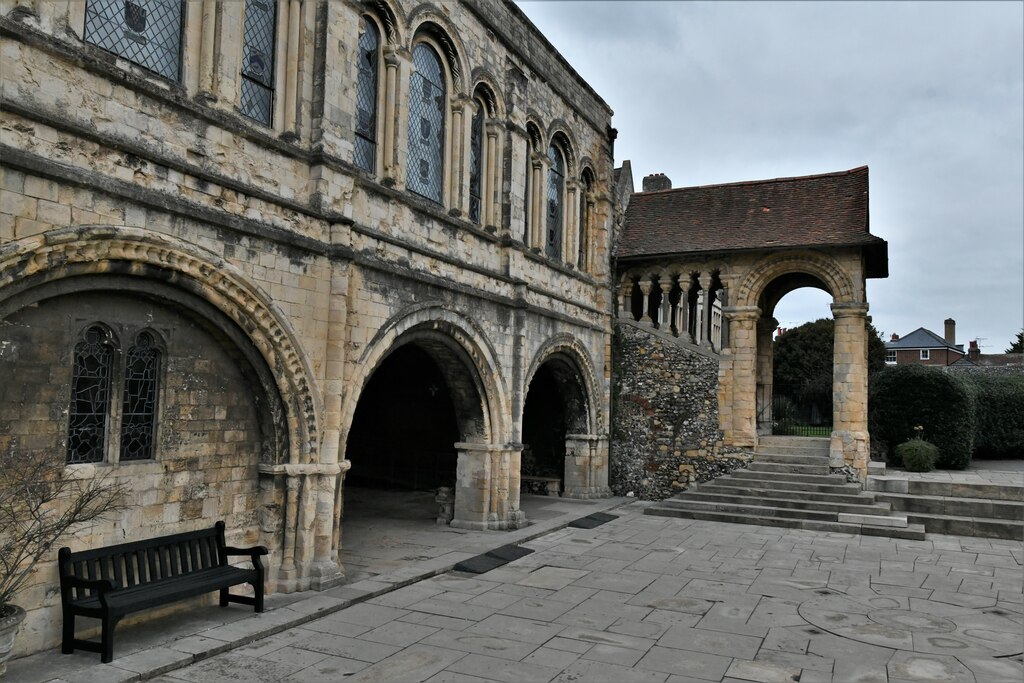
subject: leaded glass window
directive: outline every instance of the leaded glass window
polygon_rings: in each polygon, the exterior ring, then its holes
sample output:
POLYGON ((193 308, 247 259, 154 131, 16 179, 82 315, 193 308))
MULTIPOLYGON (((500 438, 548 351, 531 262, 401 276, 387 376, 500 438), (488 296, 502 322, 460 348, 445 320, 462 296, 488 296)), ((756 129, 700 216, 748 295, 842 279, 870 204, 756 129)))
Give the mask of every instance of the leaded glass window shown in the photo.
POLYGON ((415 69, 410 84, 409 123, 409 156, 407 178, 407 186, 409 190, 435 202, 442 204, 446 97, 445 79, 441 61, 434 49, 421 42, 413 49, 413 61, 415 69))
POLYGON ((546 254, 552 258, 560 258, 562 249, 563 213, 564 164, 562 154, 556 146, 550 145, 548 152, 550 163, 547 187, 547 225, 546 254))
POLYGON ((276 0, 246 0, 243 33, 243 57, 240 108, 243 114, 268 126, 272 125, 273 115, 274 85, 274 61, 276 29, 276 0))
POLYGON ((86 6, 85 27, 85 40, 173 81, 180 81, 181 52, 184 5, 183 0, 90 0, 86 6))
POLYGON ((161 353, 156 347, 154 337, 148 332, 143 332, 138 335, 135 345, 127 351, 125 366, 120 448, 120 461, 152 459, 155 427, 157 396, 157 385, 161 353))
POLYGON ((110 408, 110 389, 114 355, 112 341, 107 330, 101 326, 95 325, 88 328, 74 349, 67 454, 67 462, 72 463, 102 462, 104 458, 108 416, 110 408))
POLYGON ((379 33, 373 22, 364 18, 362 22, 363 30, 359 37, 358 54, 358 76, 356 96, 355 165, 371 173, 375 170, 377 135, 378 78, 379 70, 379 33))
POLYGON ((476 111, 471 121, 470 160, 470 220, 477 224, 481 223, 483 158, 483 136, 484 106, 482 102, 476 101, 476 111))

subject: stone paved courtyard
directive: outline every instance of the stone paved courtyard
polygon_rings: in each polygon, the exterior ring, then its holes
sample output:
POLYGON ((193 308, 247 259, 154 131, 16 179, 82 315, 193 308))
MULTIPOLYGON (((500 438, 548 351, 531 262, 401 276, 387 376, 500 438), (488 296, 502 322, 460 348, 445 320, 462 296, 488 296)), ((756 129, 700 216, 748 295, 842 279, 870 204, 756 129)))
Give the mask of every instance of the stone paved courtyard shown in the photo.
POLYGON ((250 681, 429 681, 433 683, 481 681, 763 681, 767 682, 970 681, 993 683, 1024 680, 1024 606, 1022 602, 1022 543, 936 535, 925 541, 906 541, 644 516, 642 502, 615 509, 618 519, 591 530, 565 528, 524 544, 537 552, 483 575, 449 573, 423 580, 157 678, 163 682, 250 681))

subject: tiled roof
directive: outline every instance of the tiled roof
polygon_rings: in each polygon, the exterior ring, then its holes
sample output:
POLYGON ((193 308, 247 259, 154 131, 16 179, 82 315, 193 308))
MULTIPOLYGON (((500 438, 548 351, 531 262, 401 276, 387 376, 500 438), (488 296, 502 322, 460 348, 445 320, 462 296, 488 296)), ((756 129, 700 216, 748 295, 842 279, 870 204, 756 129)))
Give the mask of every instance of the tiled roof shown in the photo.
POLYGON ((912 349, 925 349, 948 348, 960 353, 964 353, 962 346, 958 347, 947 343, 944 338, 922 327, 902 337, 896 341, 887 341, 885 344, 887 350, 912 349))
POLYGON ((838 173, 636 193, 632 196, 626 212, 622 236, 617 251, 617 258, 629 260, 660 255, 792 247, 841 246, 869 246, 869 277, 885 276, 887 272, 886 241, 869 233, 868 188, 868 170, 866 166, 838 173))

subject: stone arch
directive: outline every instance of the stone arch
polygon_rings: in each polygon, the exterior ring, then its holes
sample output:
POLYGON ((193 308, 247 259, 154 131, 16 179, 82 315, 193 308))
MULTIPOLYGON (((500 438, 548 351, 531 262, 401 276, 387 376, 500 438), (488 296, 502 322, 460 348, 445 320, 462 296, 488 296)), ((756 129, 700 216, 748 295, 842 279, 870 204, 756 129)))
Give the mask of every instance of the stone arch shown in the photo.
POLYGON ((541 366, 552 359, 562 364, 567 373, 560 378, 574 381, 579 389, 578 397, 572 399, 579 402, 580 411, 575 428, 583 430, 575 433, 596 433, 602 430, 604 418, 598 407, 600 393, 599 384, 586 348, 574 337, 568 334, 560 334, 550 339, 536 352, 524 378, 523 394, 524 398, 535 375, 541 366))
POLYGON ((543 143, 544 136, 542 132, 543 126, 539 123, 540 119, 534 112, 528 112, 526 125, 525 129, 528 142, 532 147, 534 152, 545 151, 547 147, 543 143))
POLYGON ((473 70, 472 81, 472 92, 475 97, 480 97, 486 104, 488 109, 487 113, 489 117, 497 119, 504 119, 506 115, 504 103, 500 95, 501 90, 497 85, 498 81, 486 69, 478 68, 473 70))
POLYGON ((854 284, 853 279, 837 260, 828 254, 808 251, 799 253, 769 254, 760 259, 742 278, 737 287, 733 298, 734 306, 759 306, 764 291, 778 278, 793 274, 803 274, 811 276, 820 281, 836 303, 850 303, 858 301, 858 289, 854 284))
POLYGON ((69 278, 88 276, 109 276, 156 281, 161 287, 188 293, 231 321, 257 350, 269 371, 282 404, 287 432, 287 460, 293 464, 317 463, 320 455, 320 417, 323 407, 315 387, 309 363, 288 320, 268 296, 234 266, 211 252, 169 236, 137 228, 104 226, 84 226, 56 230, 6 245, 0 257, 0 303, 25 294, 28 290, 69 278))
POLYGON ((346 398, 342 415, 342 449, 353 419, 359 395, 376 368, 396 349, 408 343, 416 342, 449 366, 445 377, 462 389, 474 388, 480 400, 479 406, 473 406, 469 396, 460 397, 461 405, 456 406, 464 441, 499 444, 506 433, 505 415, 509 414, 507 392, 495 351, 482 332, 472 321, 453 310, 437 303, 427 303, 406 308, 385 322, 366 346, 356 365, 356 371, 347 383, 351 389, 346 398))
POLYGON ((452 85, 450 97, 467 97, 468 79, 469 71, 467 67, 466 52, 457 31, 447 18, 430 6, 422 5, 410 13, 408 21, 410 38, 407 48, 411 52, 417 40, 426 37, 431 39, 441 47, 440 54, 446 65, 452 85))
POLYGON ((405 43, 401 31, 402 27, 405 23, 400 7, 396 8, 389 0, 367 0, 361 4, 363 13, 374 17, 382 26, 386 43, 391 46, 399 46, 405 43))
MULTIPOLYGON (((569 178, 578 176, 578 147, 565 122, 559 119, 554 121, 549 127, 547 137, 549 144, 558 146, 561 150, 565 157, 566 167, 566 177, 569 178)), ((543 147, 546 151, 547 146, 543 147)))
POLYGON ((602 436, 605 418, 598 407, 601 389, 588 352, 577 339, 568 334, 560 334, 550 339, 536 352, 524 378, 521 423, 521 441, 532 444, 530 465, 536 468, 541 476, 560 476, 563 486, 563 496, 573 498, 593 498, 609 496, 608 480, 607 439, 602 436), (529 391, 536 385, 542 393, 533 398, 529 391))

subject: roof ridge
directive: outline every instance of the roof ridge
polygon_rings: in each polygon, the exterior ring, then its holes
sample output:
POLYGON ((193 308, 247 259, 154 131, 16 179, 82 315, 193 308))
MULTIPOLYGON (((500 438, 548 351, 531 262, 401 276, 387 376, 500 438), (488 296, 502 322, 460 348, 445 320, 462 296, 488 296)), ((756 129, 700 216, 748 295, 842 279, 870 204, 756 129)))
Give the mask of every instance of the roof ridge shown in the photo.
POLYGON ((675 192, 686 190, 707 189, 726 187, 741 187, 825 178, 852 175, 858 172, 867 171, 869 167, 866 164, 849 170, 799 176, 790 176, 758 180, 739 181, 672 188, 650 191, 641 191, 633 194, 651 195, 675 192))

